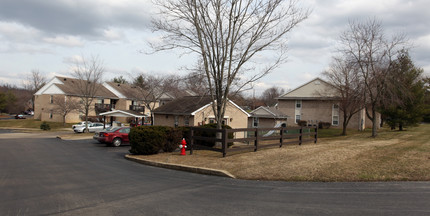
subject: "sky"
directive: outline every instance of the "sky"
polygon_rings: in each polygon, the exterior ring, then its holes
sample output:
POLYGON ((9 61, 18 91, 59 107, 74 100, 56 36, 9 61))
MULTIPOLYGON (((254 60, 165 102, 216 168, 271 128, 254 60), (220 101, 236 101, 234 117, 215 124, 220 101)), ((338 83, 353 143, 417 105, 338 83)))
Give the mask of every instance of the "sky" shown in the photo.
MULTIPOLYGON (((0 0, 0 84, 8 84, 22 86, 24 80, 30 75, 32 70, 37 70, 49 80, 57 75, 71 76, 70 68, 76 60, 96 56, 103 61, 106 71, 104 79, 109 80, 119 76, 129 78, 136 74, 142 73, 168 75, 188 73, 182 67, 195 63, 196 55, 183 55, 183 51, 177 50, 152 54, 147 42, 157 40, 157 36, 151 31, 151 19, 157 10, 150 0, 64 0, 49 1, 45 0, 0 0)), ((287 61, 268 75, 254 83, 254 90, 247 92, 258 94, 274 85, 286 90, 295 88, 317 77, 321 77, 321 72, 327 69, 339 43, 339 35, 348 28, 348 23, 353 20, 364 21, 374 18, 380 20, 387 35, 405 34, 412 46, 410 54, 416 66, 423 68, 425 75, 430 75, 430 12, 430 1, 426 0, 301 0, 300 5, 312 11, 309 17, 292 30, 289 35, 287 61)))

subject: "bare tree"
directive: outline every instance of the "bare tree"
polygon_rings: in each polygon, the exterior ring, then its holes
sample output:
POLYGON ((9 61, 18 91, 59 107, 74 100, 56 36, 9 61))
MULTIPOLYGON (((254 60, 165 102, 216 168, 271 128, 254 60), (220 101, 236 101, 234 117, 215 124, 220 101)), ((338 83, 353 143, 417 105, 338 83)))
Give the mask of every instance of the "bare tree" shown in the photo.
MULTIPOLYGON (((97 56, 92 56, 88 59, 83 57, 81 61, 76 61, 74 66, 72 69, 72 75, 78 80, 74 84, 74 88, 76 88, 77 93, 81 100, 82 110, 85 115, 85 121, 88 121, 88 116, 93 107, 92 106, 94 100, 98 94, 98 91, 100 91, 100 86, 102 81, 102 77, 105 71, 103 63, 97 56)), ((86 131, 88 131, 88 125, 86 124, 86 131)))
POLYGON ((183 78, 184 86, 184 88, 192 91, 201 96, 207 95, 209 93, 207 79, 205 74, 201 71, 196 71, 188 74, 183 78))
POLYGON ((377 136, 378 118, 377 109, 381 100, 384 92, 388 90, 386 87, 386 80, 390 73, 393 58, 406 42, 404 35, 397 35, 389 39, 386 38, 381 24, 382 23, 374 19, 361 23, 353 21, 349 23, 349 29, 344 32, 341 36, 342 47, 340 51, 344 54, 347 59, 351 61, 359 70, 364 87, 364 99, 366 107, 366 115, 372 122, 372 137, 377 136))
POLYGON ((31 74, 24 80, 23 81, 23 88, 31 92, 31 96, 25 100, 29 100, 31 104, 32 109, 34 110, 34 93, 36 93, 39 89, 45 85, 47 80, 45 76, 40 73, 39 70, 35 69, 34 68, 31 72, 31 74))
POLYGON ((40 88, 46 84, 46 77, 39 72, 39 70, 35 69, 34 68, 31 72, 31 74, 23 81, 23 85, 25 89, 32 91, 33 93, 39 90, 40 88))
POLYGON ((274 98, 276 98, 283 94, 284 94, 285 90, 284 89, 280 87, 272 86, 272 87, 267 89, 263 92, 261 96, 261 100, 265 103, 266 106, 272 106, 276 104, 277 103, 277 99, 274 98))
POLYGON ((358 70, 353 63, 340 57, 334 57, 331 64, 329 69, 322 73, 327 79, 330 84, 336 89, 335 93, 337 96, 339 103, 339 109, 343 114, 343 125, 342 135, 346 135, 346 130, 347 126, 353 115, 354 115, 364 108, 363 101, 363 87, 360 81, 360 75, 358 70))
POLYGON ((54 96, 53 103, 55 105, 55 109, 54 107, 53 112, 58 114, 62 116, 63 121, 63 125, 65 125, 66 121, 66 116, 70 113, 76 110, 79 110, 80 106, 80 105, 77 101, 73 101, 72 98, 73 97, 60 95, 55 97, 54 96))
POLYGON ((218 130, 222 127, 222 121, 226 110, 227 98, 235 83, 234 90, 238 91, 248 84, 262 78, 286 60, 286 50, 287 34, 298 24, 308 17, 310 11, 299 8, 296 0, 156 0, 156 4, 160 7, 160 18, 153 21, 154 30, 163 32, 162 43, 151 45, 157 51, 166 50, 178 48, 184 49, 186 53, 196 53, 199 57, 199 61, 203 62, 203 66, 211 96, 213 101, 212 106, 218 130), (258 64, 257 57, 274 57, 274 59, 263 59, 267 64, 258 64), (267 51, 279 51, 278 55, 262 55, 267 51), (251 71, 258 71, 252 75, 251 71), (240 77, 241 83, 237 82, 240 77))
POLYGON ((157 76, 144 74, 142 73, 134 79, 133 83, 137 88, 140 92, 139 98, 143 101, 144 106, 150 111, 151 115, 151 123, 153 126, 153 110, 158 107, 162 104, 162 100, 166 98, 168 92, 171 88, 170 81, 167 76, 157 76))

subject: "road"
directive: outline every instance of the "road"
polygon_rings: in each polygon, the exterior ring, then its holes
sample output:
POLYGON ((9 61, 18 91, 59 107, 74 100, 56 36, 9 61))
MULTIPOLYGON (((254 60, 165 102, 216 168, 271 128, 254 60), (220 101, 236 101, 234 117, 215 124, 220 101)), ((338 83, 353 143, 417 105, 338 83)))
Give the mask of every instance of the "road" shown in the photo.
POLYGON ((345 215, 430 215, 430 182, 381 182, 365 183, 361 182, 343 183, 247 181, 189 173, 147 166, 128 161, 123 158, 129 147, 106 147, 91 140, 68 141, 58 139, 51 133, 32 134, 28 133, 13 133, 4 130, 0 135, 0 215, 345 215))

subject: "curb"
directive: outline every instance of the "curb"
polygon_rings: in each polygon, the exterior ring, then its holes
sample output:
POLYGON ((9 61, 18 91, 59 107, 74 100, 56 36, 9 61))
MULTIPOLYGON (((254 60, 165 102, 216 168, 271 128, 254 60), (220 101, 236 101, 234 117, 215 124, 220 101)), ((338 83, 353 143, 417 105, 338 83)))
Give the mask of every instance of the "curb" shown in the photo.
POLYGON ((127 154, 123 157, 128 160, 147 165, 164 168, 172 169, 176 170, 189 172, 201 174, 218 176, 231 178, 235 179, 236 177, 228 172, 223 170, 219 170, 207 168, 203 168, 184 165, 180 165, 167 163, 158 162, 146 160, 134 157, 129 154, 127 154))

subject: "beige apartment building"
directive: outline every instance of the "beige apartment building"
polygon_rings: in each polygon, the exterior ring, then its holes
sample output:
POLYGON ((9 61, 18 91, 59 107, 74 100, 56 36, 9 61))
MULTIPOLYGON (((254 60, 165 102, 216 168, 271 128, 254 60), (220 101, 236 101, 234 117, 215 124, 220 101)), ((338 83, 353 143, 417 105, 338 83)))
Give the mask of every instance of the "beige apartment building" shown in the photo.
MULTIPOLYGON (((187 96, 175 100, 164 105, 154 110, 154 125, 171 126, 198 126, 210 123, 215 123, 215 117, 212 110, 212 101, 210 97, 206 96, 187 96)), ((233 128, 246 128, 248 125, 248 118, 251 115, 245 111, 233 102, 234 101, 229 100, 227 105, 223 123, 233 128)))
MULTIPOLYGON (((138 87, 128 84, 121 84, 110 82, 106 82, 96 86, 97 91, 94 97, 91 105, 89 115, 93 119, 97 119, 102 122, 102 117, 98 114, 116 110, 131 111, 150 116, 150 110, 145 107, 145 103, 141 96, 144 93, 138 87)), ((57 76, 52 79, 44 86, 40 90, 35 93, 35 111, 34 118, 44 121, 55 122, 63 122, 62 115, 58 113, 58 106, 54 101, 58 98, 64 99, 64 101, 71 100, 77 104, 81 103, 81 97, 80 92, 78 89, 82 80, 66 77, 57 76)), ((82 110, 77 109, 69 113, 66 117, 66 123, 75 123, 83 120, 84 114, 82 110)), ((151 107, 158 107, 174 99, 174 97, 167 93, 164 93, 159 97, 150 102, 151 107)), ((135 118, 121 117, 113 117, 111 120, 119 121, 123 123, 128 123, 135 118)))
MULTIPOLYGON (((330 122, 332 127, 342 127, 343 121, 343 114, 339 107, 334 87, 325 81, 319 78, 316 78, 281 96, 278 99, 277 109, 286 115, 291 117, 287 120, 288 127, 289 126, 297 125, 298 121, 303 120, 307 121, 308 125, 318 125, 319 122, 330 122)), ((361 130, 372 127, 372 122, 366 116, 364 107, 363 109, 354 115, 348 124, 348 128, 361 130)))

